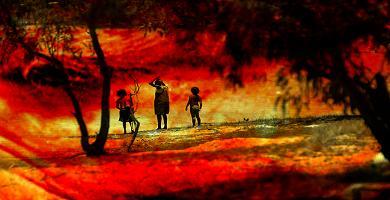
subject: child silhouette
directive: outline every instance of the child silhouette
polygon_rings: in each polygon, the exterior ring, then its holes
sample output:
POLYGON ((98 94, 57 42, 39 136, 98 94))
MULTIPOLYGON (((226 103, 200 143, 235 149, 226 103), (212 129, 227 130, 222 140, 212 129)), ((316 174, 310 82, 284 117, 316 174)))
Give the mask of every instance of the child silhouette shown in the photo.
POLYGON ((202 108, 202 100, 199 94, 200 91, 198 87, 192 87, 191 89, 192 95, 189 96, 188 102, 185 109, 186 111, 188 110, 188 106, 190 106, 190 112, 192 120, 193 127, 195 127, 195 121, 197 120, 199 127, 201 124, 201 120, 199 114, 199 113, 202 108))

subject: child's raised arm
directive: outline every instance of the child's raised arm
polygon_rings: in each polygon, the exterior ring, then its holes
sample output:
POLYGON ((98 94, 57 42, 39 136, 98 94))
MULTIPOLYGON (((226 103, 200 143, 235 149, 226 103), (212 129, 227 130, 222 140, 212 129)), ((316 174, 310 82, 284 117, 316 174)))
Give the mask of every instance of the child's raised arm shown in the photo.
POLYGON ((154 87, 158 87, 154 84, 155 80, 152 81, 148 84, 152 86, 154 87))
POLYGON ((155 84, 155 81, 160 79, 158 78, 160 77, 156 77, 156 78, 152 80, 149 84, 150 85, 154 87, 158 87, 159 86, 155 84))

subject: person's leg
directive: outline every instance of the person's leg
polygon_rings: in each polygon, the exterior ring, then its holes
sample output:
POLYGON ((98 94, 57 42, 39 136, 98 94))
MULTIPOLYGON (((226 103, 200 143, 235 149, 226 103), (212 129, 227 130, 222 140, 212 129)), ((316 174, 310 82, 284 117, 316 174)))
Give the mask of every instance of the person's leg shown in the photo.
POLYGON ((195 119, 195 113, 193 109, 190 110, 190 111, 192 123, 193 127, 195 127, 195 121, 196 117, 195 119))
POLYGON ((156 129, 161 129, 161 115, 157 115, 158 128, 156 129))
POLYGON ((195 127, 195 116, 193 111, 191 109, 190 114, 191 114, 192 126, 195 127))
POLYGON ((164 129, 167 129, 167 122, 168 124, 167 119, 167 114, 165 114, 163 115, 164 123, 164 129))
POLYGON ((196 117, 198 122, 198 126, 202 125, 201 124, 201 120, 199 115, 199 111, 196 115, 196 117))
POLYGON ((195 123, 196 121, 194 116, 192 119, 192 127, 195 127, 195 123))

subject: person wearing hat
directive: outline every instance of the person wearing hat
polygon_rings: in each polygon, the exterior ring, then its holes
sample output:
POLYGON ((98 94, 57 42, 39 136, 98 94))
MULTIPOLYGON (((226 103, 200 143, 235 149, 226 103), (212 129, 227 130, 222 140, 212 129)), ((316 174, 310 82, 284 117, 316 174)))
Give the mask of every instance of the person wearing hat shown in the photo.
POLYGON ((164 123, 164 129, 167 129, 167 125, 168 121, 167 118, 167 114, 169 114, 169 101, 168 88, 162 80, 158 77, 149 83, 152 86, 156 88, 154 103, 154 108, 155 114, 157 117, 158 126, 157 129, 161 129, 161 121, 163 117, 164 123))
POLYGON ((199 92, 200 92, 198 87, 192 87, 191 90, 192 95, 190 95, 185 109, 186 111, 188 110, 188 106, 190 106, 190 112, 192 120, 193 127, 195 127, 195 121, 197 120, 199 127, 201 124, 201 120, 199 114, 199 113, 202 108, 202 100, 200 96, 199 97, 199 92))

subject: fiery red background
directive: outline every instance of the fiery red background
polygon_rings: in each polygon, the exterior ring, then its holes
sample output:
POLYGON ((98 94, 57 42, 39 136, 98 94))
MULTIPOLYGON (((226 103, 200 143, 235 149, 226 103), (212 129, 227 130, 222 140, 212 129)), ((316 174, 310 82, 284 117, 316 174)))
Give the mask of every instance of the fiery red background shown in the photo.
MULTIPOLYGON (((196 48, 179 46, 175 41, 180 34, 162 36, 153 33, 146 35, 140 31, 124 29, 99 30, 99 38, 108 63, 115 69, 111 94, 111 123, 110 134, 122 133, 122 126, 118 120, 118 113, 114 107, 115 94, 118 89, 123 88, 129 90, 135 86, 129 75, 136 77, 141 85, 137 101, 136 117, 141 121, 141 130, 150 130, 156 127, 153 109, 154 88, 146 84, 159 75, 169 87, 171 110, 169 117, 169 127, 190 126, 190 114, 184 111, 191 86, 199 86, 203 100, 204 108, 200 114, 204 123, 218 123, 240 121, 244 118, 254 119, 280 117, 280 110, 275 110, 274 103, 278 90, 275 84, 275 74, 278 69, 288 64, 286 61, 268 61, 260 57, 254 59, 250 66, 243 66, 242 73, 244 88, 231 87, 225 77, 228 71, 217 72, 212 70, 211 64, 216 60, 223 65, 232 61, 223 52, 225 35, 203 33, 196 36, 197 44, 196 48)), ((56 88, 28 84, 22 81, 3 78, 0 82, 0 155, 15 157, 27 164, 41 170, 31 172, 26 169, 19 169, 14 173, 19 175, 12 178, 26 185, 32 182, 33 186, 29 185, 27 190, 51 199, 42 189, 63 198, 82 198, 91 193, 77 194, 77 187, 94 187, 95 183, 92 175, 85 175, 86 185, 74 187, 74 183, 84 175, 75 173, 65 176, 63 180, 43 182, 38 180, 64 173, 68 170, 77 171, 77 164, 53 169, 58 162, 51 159, 58 151, 65 152, 80 145, 65 143, 61 138, 68 136, 79 136, 78 126, 72 115, 72 107, 68 98, 62 91, 56 88), (30 157, 38 157, 31 161, 30 157)), ((98 69, 87 55, 84 64, 76 63, 66 55, 62 58, 67 67, 85 72, 87 78, 80 80, 75 90, 79 99, 91 133, 97 132, 99 125, 100 90, 98 69)), ((197 175, 206 172, 213 176, 227 167, 224 163, 182 158, 184 163, 180 175, 200 187, 213 183, 231 180, 228 175, 223 174, 217 179, 196 179, 197 175), (214 166, 210 172, 210 166, 214 166)), ((167 172, 175 169, 176 165, 173 161, 165 164, 161 160, 157 169, 130 176, 138 190, 133 190, 134 194, 159 194, 158 187, 151 186, 157 178, 143 181, 148 173, 154 173, 159 180, 168 179, 173 182, 178 180, 167 177, 167 172)), ((115 169, 127 166, 129 171, 141 171, 148 168, 151 161, 143 161, 143 154, 137 154, 136 164, 130 166, 121 162, 119 157, 113 158, 112 163, 107 163, 103 160, 89 159, 89 169, 98 171, 111 170, 109 174, 115 174, 115 169), (97 167, 101 163, 105 168, 97 167)), ((255 173, 258 164, 271 165, 275 163, 271 159, 258 157, 253 163, 235 163, 228 173, 234 174, 237 180, 255 173), (248 168, 250 172, 241 172, 236 166, 248 168)), ((6 67, 0 73, 7 74, 20 67, 22 76, 26 76, 31 68, 43 63, 39 60, 24 64, 22 50, 14 53, 6 67)), ((340 114, 342 109, 337 106, 331 108, 317 100, 313 100, 309 109, 304 109, 301 116, 309 116, 331 114, 340 114)), ((200 147, 200 151, 211 148, 231 149, 236 145, 250 146, 257 142, 242 139, 233 142, 200 147)), ((373 69, 381 65, 383 55, 368 51, 362 58, 373 69)), ((99 181, 111 180, 115 190, 119 192, 128 189, 114 180, 123 180, 118 177, 111 179, 100 176, 99 181)), ((353 162, 360 163, 372 156, 373 150, 368 154, 358 154, 353 162)), ((188 187, 184 186, 177 188, 177 184, 167 183, 170 191, 175 191, 188 187)), ((81 30, 77 37, 80 42, 87 41, 88 36, 81 30)), ((3 177, 11 177, 10 172, 1 171, 3 177)), ((84 49, 84 55, 90 54, 89 49, 84 49)), ((290 116, 294 116, 294 110, 289 110, 290 116)), ((104 186, 99 193, 104 196, 104 186)), ((161 153, 181 153, 177 151, 161 153)), ((278 142, 269 140, 270 144, 278 142)), ((185 150, 191 152, 197 149, 185 150)))
MULTIPOLYGON (((122 29, 114 30, 110 29, 99 31, 99 37, 108 62, 115 70, 111 95, 112 118, 111 129, 113 133, 119 131, 121 124, 117 122, 118 114, 114 108, 115 94, 116 90, 123 88, 130 90, 134 85, 130 75, 136 77, 141 85, 141 89, 137 99, 138 105, 137 116, 141 122, 141 130, 154 128, 154 118, 152 109, 154 90, 146 84, 155 77, 160 76, 169 85, 171 105, 170 127, 188 125, 189 115, 183 111, 192 86, 198 86, 201 90, 200 94, 204 100, 204 109, 201 114, 205 122, 215 122, 238 121, 244 118, 254 119, 276 117, 280 116, 280 111, 274 110, 274 101, 279 89, 275 85, 275 74, 278 68, 285 66, 288 62, 282 61, 267 61, 262 58, 255 58, 251 65, 242 67, 243 88, 233 88, 225 78, 229 70, 218 72, 214 70, 212 65, 216 60, 220 63, 228 65, 231 61, 227 55, 223 55, 224 35, 205 33, 196 35, 197 45, 194 49, 178 45, 175 41, 180 34, 161 36, 157 34, 149 34, 145 36, 143 32, 132 30, 122 29)), ((4 79, 1 82, 1 107, 6 116, 7 123, 18 124, 23 117, 29 116, 29 120, 23 120, 27 128, 33 118, 40 123, 40 129, 44 130, 43 126, 52 126, 57 129, 73 127, 72 131, 61 131, 62 134, 77 134, 77 126, 71 114, 72 108, 69 100, 61 90, 54 88, 42 86, 34 86, 4 79)), ((83 111, 92 130, 98 129, 100 91, 98 70, 91 60, 89 56, 85 56, 85 62, 81 64, 74 61, 66 55, 62 58, 68 68, 85 73, 87 77, 75 88, 83 107, 83 111)), ((23 63, 23 51, 21 50, 13 54, 6 67, 2 68, 2 73, 6 73, 20 67, 23 76, 27 75, 30 69, 40 65, 43 61, 37 60, 27 63, 23 63)), ((340 113, 339 110, 328 107, 315 100, 309 110, 304 110, 302 116, 340 113)), ((381 61, 380 55, 370 54, 366 57, 373 66, 379 66, 381 61)), ((85 32, 80 31, 76 38, 81 42, 87 42, 88 37, 85 32)), ((84 49, 82 54, 87 55, 91 53, 88 49, 84 49)), ((290 108, 291 115, 295 112, 290 108)))

